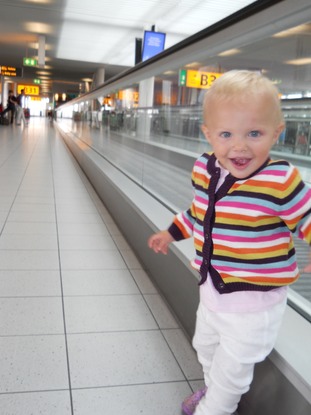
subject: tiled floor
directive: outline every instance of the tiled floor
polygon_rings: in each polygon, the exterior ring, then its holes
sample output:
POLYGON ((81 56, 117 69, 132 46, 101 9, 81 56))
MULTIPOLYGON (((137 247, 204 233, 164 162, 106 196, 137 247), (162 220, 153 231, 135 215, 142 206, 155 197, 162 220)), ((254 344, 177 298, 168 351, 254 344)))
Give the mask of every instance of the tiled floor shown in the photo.
POLYGON ((48 120, 33 118, 28 128, 13 126, 0 126, 0 358, 0 415, 122 415, 181 415, 180 404, 183 398, 202 383, 202 373, 190 344, 109 215, 48 120))

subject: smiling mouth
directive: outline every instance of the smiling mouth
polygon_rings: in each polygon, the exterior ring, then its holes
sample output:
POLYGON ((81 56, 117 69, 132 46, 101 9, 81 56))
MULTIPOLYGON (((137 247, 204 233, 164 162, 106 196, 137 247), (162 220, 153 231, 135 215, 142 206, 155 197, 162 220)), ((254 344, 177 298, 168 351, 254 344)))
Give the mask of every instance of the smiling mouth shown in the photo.
POLYGON ((250 161, 252 159, 246 158, 233 158, 231 159, 230 159, 233 164, 238 167, 243 167, 247 165, 250 161))

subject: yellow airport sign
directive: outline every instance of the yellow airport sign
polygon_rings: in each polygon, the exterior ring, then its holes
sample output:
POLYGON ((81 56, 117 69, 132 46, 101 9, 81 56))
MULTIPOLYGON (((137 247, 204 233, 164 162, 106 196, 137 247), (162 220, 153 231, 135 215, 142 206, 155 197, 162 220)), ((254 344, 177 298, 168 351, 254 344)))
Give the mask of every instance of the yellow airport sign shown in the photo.
POLYGON ((26 95, 35 96, 39 96, 40 94, 40 87, 35 85, 26 85, 18 84, 17 91, 19 95, 24 88, 25 94, 26 95))
POLYGON ((222 75, 221 73, 210 72, 206 72, 191 70, 187 70, 186 85, 186 86, 191 88, 206 89, 210 88, 210 87, 214 81, 222 75))

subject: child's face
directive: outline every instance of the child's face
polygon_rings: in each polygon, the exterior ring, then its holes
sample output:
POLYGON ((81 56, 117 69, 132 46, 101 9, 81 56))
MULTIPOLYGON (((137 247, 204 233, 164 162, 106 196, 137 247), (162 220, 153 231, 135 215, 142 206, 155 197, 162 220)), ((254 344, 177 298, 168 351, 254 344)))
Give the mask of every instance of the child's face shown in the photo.
POLYGON ((209 106, 206 124, 202 126, 202 130, 207 140, 212 147, 216 157, 220 163, 222 167, 229 171, 234 177, 242 179, 247 177, 256 171, 267 160, 271 148, 275 143, 284 127, 283 123, 277 121, 273 105, 270 101, 263 97, 243 99, 243 103, 238 99, 233 99, 228 102, 216 102, 209 106))

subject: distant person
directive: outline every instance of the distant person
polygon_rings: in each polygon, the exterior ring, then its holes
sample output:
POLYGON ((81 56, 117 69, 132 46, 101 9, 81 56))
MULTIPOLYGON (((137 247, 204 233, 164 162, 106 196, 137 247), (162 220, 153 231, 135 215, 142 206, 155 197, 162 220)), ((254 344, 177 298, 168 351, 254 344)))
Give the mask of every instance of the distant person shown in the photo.
MULTIPOLYGON (((149 237, 148 246, 156 252, 167 253, 169 244, 193 236, 196 253, 192 265, 200 274, 200 300, 193 343, 204 372, 205 387, 186 398, 181 406, 186 415, 232 415, 236 410, 241 396, 249 390, 253 377, 254 365, 267 357, 274 347, 285 309, 287 297, 287 287, 299 278, 299 274, 292 234, 311 244, 311 188, 302 181, 298 169, 287 161, 270 159, 269 153, 284 128, 284 123, 277 89, 270 80, 255 72, 247 71, 229 71, 217 79, 206 93, 203 105, 203 123, 202 130, 213 151, 200 156, 195 163, 192 174, 194 197, 190 208, 176 215, 168 229, 159 232, 149 237)), ((311 272, 311 262, 305 267, 304 272, 311 272)), ((178 274, 175 281, 178 287, 178 274)))
POLYGON ((16 101, 16 125, 21 125, 21 120, 23 120, 24 127, 28 125, 28 122, 26 120, 23 107, 23 100, 25 96, 25 91, 26 90, 22 89, 20 94, 17 96, 16 101))
POLYGON ((12 90, 9 90, 9 94, 8 98, 7 105, 6 109, 2 112, 0 116, 3 117, 4 117, 6 113, 10 111, 11 113, 10 123, 13 124, 14 117, 15 111, 16 102, 16 98, 14 95, 12 90))

